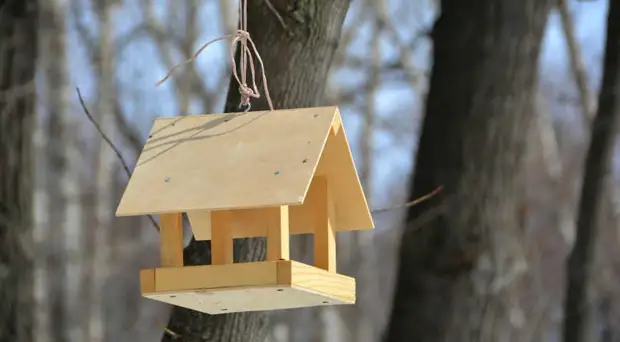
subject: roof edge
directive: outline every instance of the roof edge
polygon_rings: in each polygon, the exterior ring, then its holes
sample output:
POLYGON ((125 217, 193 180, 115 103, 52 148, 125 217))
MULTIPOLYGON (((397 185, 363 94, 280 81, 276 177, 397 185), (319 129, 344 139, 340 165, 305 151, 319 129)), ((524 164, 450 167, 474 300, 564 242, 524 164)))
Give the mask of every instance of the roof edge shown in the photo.
MULTIPOLYGON (((250 206, 237 206, 233 207, 229 206, 207 207, 185 207, 172 210, 154 211, 135 211, 123 209, 124 192, 127 190, 131 177, 128 182, 115 210, 115 217, 125 217, 151 215, 157 215, 171 213, 185 212, 199 210, 206 210, 210 211, 261 208, 270 207, 274 205, 288 205, 292 206, 304 204, 313 179, 316 174, 318 166, 325 151, 327 141, 332 130, 337 134, 344 131, 341 115, 337 106, 323 106, 321 107, 313 107, 290 109, 279 109, 274 111, 308 110, 313 109, 322 109, 330 112, 332 117, 330 126, 325 131, 320 143, 319 157, 314 164, 308 178, 302 195, 298 197, 298 201, 291 202, 273 203, 267 205, 261 204, 250 206)), ((153 120, 163 120, 167 121, 174 120, 181 120, 185 117, 160 117, 153 120)), ((204 114, 202 115, 192 115, 192 117, 204 117, 219 114, 204 114)), ((221 113, 225 115, 242 115, 245 113, 221 113)), ((268 111, 254 111, 255 114, 272 112, 268 111)))

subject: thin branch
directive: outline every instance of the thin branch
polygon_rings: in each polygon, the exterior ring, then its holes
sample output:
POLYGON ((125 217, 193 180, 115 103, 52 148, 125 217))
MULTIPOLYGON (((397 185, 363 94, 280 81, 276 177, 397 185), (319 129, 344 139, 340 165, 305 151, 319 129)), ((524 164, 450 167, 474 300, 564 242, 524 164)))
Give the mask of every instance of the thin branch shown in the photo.
MULTIPOLYGON (((159 56, 165 68, 168 70, 172 69, 175 65, 172 59, 171 51, 168 44, 177 50, 181 50, 184 58, 188 58, 191 54, 191 50, 195 42, 195 38, 184 39, 171 33, 172 30, 166 30, 154 14, 154 5, 152 0, 141 0, 142 9, 145 14, 145 28, 153 40, 159 56)), ((217 97, 217 91, 210 91, 193 64, 188 67, 186 76, 182 80, 188 83, 187 87, 194 92, 201 101, 203 106, 203 110, 208 111, 217 97)), ((182 96, 184 92, 181 83, 176 78, 173 82, 173 89, 178 96, 182 96)), ((221 79, 228 81, 228 77, 222 76, 221 79)))
POLYGON ((270 0, 265 0, 265 3, 269 9, 276 17, 276 18, 286 32, 290 35, 292 35, 292 33, 287 25, 278 11, 273 5, 270 0))
POLYGON ((114 110, 113 114, 114 114, 116 125, 119 130, 128 142, 131 147, 136 154, 140 153, 142 149, 142 139, 138 131, 133 127, 129 125, 120 105, 118 101, 115 101, 114 110))
POLYGON ((575 34, 573 21, 567 0, 559 0, 558 9, 560 14, 562 27, 569 54, 571 69, 577 88, 579 92, 580 102, 583 111, 582 116, 585 127, 590 127, 595 111, 595 101, 593 93, 588 84, 588 76, 583 62, 579 45, 575 34))
POLYGON ((76 88, 79 100, 81 105, 84 112, 87 117, 95 127, 105 141, 113 150, 121 162, 124 169, 128 176, 131 176, 131 172, 128 166, 117 147, 114 145, 103 131, 92 115, 90 113, 85 104, 79 88, 76 88))
MULTIPOLYGON (((80 20, 79 10, 76 6, 78 5, 74 3, 71 7, 73 15, 76 19, 74 21, 76 30, 82 41, 87 48, 86 52, 92 65, 96 66, 98 62, 99 56, 95 53, 96 47, 93 42, 98 40, 93 37, 88 30, 88 29, 80 20)), ((141 149, 141 141, 139 133, 128 125, 120 105, 116 97, 114 107, 114 114, 117 126, 121 132, 128 141, 136 153, 139 153, 141 149)), ((126 35, 134 38, 138 36, 131 32, 126 35)), ((121 45, 129 44, 129 38, 127 38, 121 45)))
POLYGON ((610 0, 608 11, 602 85, 599 95, 598 109, 591 128, 591 138, 585 164, 585 170, 579 203, 576 240, 566 265, 567 287, 564 302, 563 342, 583 342, 591 340, 589 318, 594 310, 590 295, 593 284, 593 278, 596 274, 595 259, 598 236, 604 225, 602 209, 613 166, 614 139, 616 135, 617 126, 620 121, 620 1, 610 0))
POLYGON ((177 333, 170 329, 164 324, 163 324, 158 320, 156 320, 156 325, 160 326, 164 331, 165 333, 169 335, 175 339, 182 337, 182 335, 178 333, 177 333))
POLYGON ((370 211, 374 214, 383 212, 397 209, 401 209, 411 207, 430 199, 436 195, 442 190, 442 186, 439 186, 431 192, 423 196, 411 201, 407 202, 403 205, 387 207, 384 208, 374 209, 370 211))
MULTIPOLYGON (((77 92, 79 101, 84 113, 94 126, 104 140, 112 149, 115 153, 117 157, 120 161, 128 177, 131 177, 131 172, 128 166, 119 150, 103 131, 90 112, 85 104, 79 88, 75 88, 77 92)), ((150 219, 153 224, 158 231, 160 230, 159 226, 155 220, 151 215, 147 215, 150 219)))

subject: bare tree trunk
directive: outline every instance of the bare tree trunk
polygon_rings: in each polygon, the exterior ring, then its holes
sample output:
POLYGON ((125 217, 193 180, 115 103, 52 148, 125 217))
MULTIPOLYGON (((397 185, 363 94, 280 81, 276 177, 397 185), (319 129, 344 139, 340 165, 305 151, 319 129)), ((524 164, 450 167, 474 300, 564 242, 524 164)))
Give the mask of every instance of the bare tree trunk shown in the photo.
POLYGON ((549 11, 555 2, 551 0, 478 0, 472 1, 442 0, 441 13, 432 31, 434 60, 426 110, 413 178, 410 198, 415 199, 442 185, 443 191, 437 196, 409 209, 402 240, 394 300, 386 341, 477 341, 516 341, 528 332, 527 325, 520 327, 511 321, 511 309, 523 280, 526 267, 522 243, 524 219, 525 160, 528 130, 533 128, 536 113, 534 107, 540 46, 549 11))
MULTIPOLYGON (((375 266, 376 256, 372 247, 374 230, 364 232, 355 232, 351 234, 354 240, 351 262, 355 264, 350 267, 357 269, 356 276, 358 280, 358 304, 353 308, 342 308, 341 312, 352 311, 349 326, 354 342, 370 342, 376 339, 374 326, 370 316, 373 311, 372 306, 377 297, 377 287, 375 281, 377 274, 375 266)), ((369 7, 377 13, 374 19, 372 37, 370 41, 371 64, 368 79, 369 87, 366 102, 361 145, 362 149, 362 162, 360 170, 360 178, 370 206, 373 204, 372 196, 373 184, 372 180, 374 137, 378 116, 376 102, 379 96, 380 78, 382 60, 380 39, 383 28, 382 20, 386 15, 386 4, 384 0, 369 0, 369 7)))
POLYGON ((584 342, 593 340, 592 319, 595 311, 592 290, 595 269, 594 265, 595 247, 598 234, 604 224, 602 208, 607 193, 608 183, 614 179, 611 175, 615 137, 620 117, 620 3, 610 0, 607 27, 607 39, 605 53, 602 85, 599 97, 598 111, 593 122, 590 144, 585 163, 585 172, 580 199, 576 239, 567 264, 567 280, 568 284, 565 302, 565 318, 563 328, 563 337, 565 342, 584 342))
MULTIPOLYGON (((117 162, 116 157, 110 147, 103 143, 99 143, 99 147, 96 171, 96 179, 97 189, 95 214, 97 222, 94 237, 95 244, 93 263, 90 269, 94 274, 92 287, 89 329, 89 340, 101 342, 110 340, 106 333, 107 324, 106 309, 106 284, 110 276, 111 250, 112 225, 114 210, 114 190, 117 162)), ((97 66, 98 88, 97 112, 100 126, 111 141, 116 141, 116 129, 114 116, 115 90, 116 84, 114 62, 112 10, 113 1, 103 0, 95 2, 99 23, 99 62, 97 66)))
POLYGON ((65 283, 61 293, 63 300, 65 322, 62 342, 68 342, 73 341, 78 342, 83 341, 85 331, 84 327, 87 323, 83 313, 82 298, 75 295, 80 292, 84 263, 82 243, 83 217, 81 178, 80 172, 83 168, 82 158, 79 147, 79 125, 76 114, 70 110, 71 96, 67 55, 67 30, 66 23, 68 12, 68 3, 63 0, 49 1, 50 6, 49 17, 53 19, 54 28, 46 39, 50 41, 50 59, 53 65, 48 76, 48 85, 51 97, 49 98, 50 108, 60 119, 63 132, 61 136, 54 138, 61 140, 61 154, 63 159, 64 171, 58 180, 64 203, 64 219, 61 226, 57 230, 64 237, 61 243, 64 255, 61 276, 65 278, 65 283))
POLYGON ((71 309, 67 306, 73 292, 68 287, 68 237, 79 232, 80 222, 72 221, 75 204, 80 202, 78 197, 74 203, 69 203, 68 191, 74 191, 71 182, 79 182, 74 175, 79 168, 75 168, 76 158, 66 154, 76 150, 75 145, 70 139, 75 133, 75 127, 69 127, 73 117, 68 111, 69 107, 68 80, 68 72, 66 64, 66 5, 61 1, 49 1, 41 4, 40 15, 41 63, 45 80, 44 94, 46 95, 42 110, 46 117, 44 154, 39 156, 41 169, 45 170, 44 188, 48 199, 44 214, 45 222, 40 231, 42 238, 38 249, 43 251, 45 281, 43 286, 45 290, 43 311, 48 317, 48 336, 38 336, 42 339, 63 342, 71 339, 67 336, 71 309), (71 160, 73 169, 68 165, 71 160), (66 231, 70 227, 72 231, 66 231))
POLYGON ((37 53, 37 0, 0 0, 0 341, 28 342, 33 340, 33 306, 32 219, 32 159, 33 155, 32 144, 36 95, 34 84, 37 53))
MULTIPOLYGON (((264 1, 248 1, 248 28, 265 65, 266 74, 270 93, 276 108, 310 107, 320 105, 324 96, 324 89, 334 52, 337 47, 344 18, 349 6, 349 0, 336 0, 328 2, 309 0, 303 2, 281 1, 270 0, 286 23, 286 29, 279 21, 275 13, 271 11, 264 1)), ((163 341, 192 341, 263 342, 267 335, 267 313, 240 313, 211 316, 175 306, 167 329, 181 336, 176 338, 168 333, 164 334, 163 341)), ((262 260, 265 256, 265 238, 235 240, 235 261, 262 260)), ((210 243, 192 240, 184 253, 186 265, 210 263, 210 243)), ((225 108, 226 112, 238 111, 239 93, 236 83, 231 79, 225 108)), ((268 108, 263 91, 261 98, 252 102, 252 110, 263 110, 268 108)))
MULTIPOLYGON (((47 342, 52 340, 52 323, 53 317, 50 313, 51 303, 53 298, 50 294, 49 280, 51 272, 48 266, 47 256, 52 252, 52 245, 49 241, 51 220, 50 215, 50 194, 48 190, 49 174, 49 164, 48 151, 50 143, 50 137, 48 128, 46 124, 48 120, 47 101, 48 94, 43 93, 37 98, 38 102, 42 104, 38 109, 34 143, 35 150, 34 163, 35 182, 33 211, 34 217, 33 237, 34 249, 34 291, 35 309, 33 340, 37 342, 47 342)), ((52 15, 48 12, 49 5, 42 5, 38 14, 39 27, 38 32, 38 45, 39 65, 45 71, 48 67, 50 53, 48 48, 49 40, 45 27, 49 28, 50 19, 45 17, 52 15)))

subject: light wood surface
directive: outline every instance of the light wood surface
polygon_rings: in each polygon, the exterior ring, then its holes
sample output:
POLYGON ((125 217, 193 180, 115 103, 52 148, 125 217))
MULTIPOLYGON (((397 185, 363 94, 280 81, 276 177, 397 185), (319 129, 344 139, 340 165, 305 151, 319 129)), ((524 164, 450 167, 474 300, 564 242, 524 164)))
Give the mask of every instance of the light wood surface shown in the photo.
POLYGON ((141 292, 144 293, 148 293, 155 292, 155 269, 142 269, 144 270, 140 270, 140 282, 141 292))
MULTIPOLYGON (((315 219, 315 207, 316 203, 320 202, 320 195, 313 179, 303 205, 289 206, 289 220, 290 234, 294 235, 299 234, 307 234, 314 233, 315 219)), ((241 209, 231 211, 231 226, 233 238, 256 237, 263 237, 267 236, 267 223, 264 219, 263 207, 254 209, 241 209)), ((211 240, 211 215, 209 211, 192 211, 187 213, 194 235, 197 240, 211 240)))
MULTIPOLYGON (((186 213, 188 217, 192 231, 196 240, 201 241, 207 240, 211 240, 211 212, 207 210, 193 210, 186 213)), ((231 220, 230 225, 233 226, 232 218, 231 220)), ((234 235, 234 229, 231 227, 233 235, 234 235)))
POLYGON ((327 135, 337 113, 337 107, 321 107, 300 109, 162 118, 155 120, 149 137, 140 156, 118 209, 117 215, 140 215, 155 212, 251 208, 302 203, 323 148, 327 135))
POLYGON ((143 270, 141 274, 142 292, 144 297, 210 314, 295 308, 317 306, 355 304, 355 279, 346 276, 326 271, 294 261, 272 261, 203 266, 188 266, 180 268, 159 268, 151 270, 143 270), (145 286, 152 283, 154 286, 145 286), (149 277, 154 272, 154 277, 149 277))
POLYGON ((314 266, 330 272, 336 272, 336 238, 332 223, 334 220, 334 208, 330 193, 328 186, 328 181, 324 176, 316 178, 317 188, 320 188, 322 201, 315 206, 316 214, 316 223, 314 235, 314 266))
POLYGON ((333 227, 336 231, 351 230, 360 230, 373 229, 374 225, 370 211, 360 182, 350 149, 346 134, 345 128, 341 125, 339 130, 330 130, 334 134, 329 134, 329 138, 316 171, 315 176, 328 178, 328 185, 334 207, 335 216, 334 218, 333 227))
POLYGON ((265 220, 268 226, 267 233, 267 260, 271 261, 284 260, 290 259, 290 248, 289 239, 290 235, 289 226, 289 210, 288 206, 278 206, 280 207, 268 208, 263 209, 265 220))
POLYGON ((374 225, 359 181, 337 106, 287 110, 164 118, 155 120, 149 137, 118 207, 116 216, 141 215, 151 213, 187 212, 197 240, 211 239, 209 211, 225 209, 245 209, 234 213, 231 223, 233 237, 250 236, 267 236, 266 223, 257 223, 253 218, 260 214, 258 208, 289 205, 291 234, 310 233, 314 230, 311 184, 314 175, 329 177, 337 214, 333 227, 336 231, 372 229, 374 225), (329 131, 336 133, 329 139, 334 141, 326 145, 329 131))
POLYGON ((183 266, 183 234, 182 213, 171 213, 169 214, 164 214, 160 215, 160 255, 162 267, 178 267, 183 266))
POLYGON ((233 263, 233 255, 234 249, 230 223, 231 221, 231 212, 228 210, 224 210, 220 211, 211 212, 212 232, 212 239, 211 250, 212 264, 215 265, 229 264, 233 263))

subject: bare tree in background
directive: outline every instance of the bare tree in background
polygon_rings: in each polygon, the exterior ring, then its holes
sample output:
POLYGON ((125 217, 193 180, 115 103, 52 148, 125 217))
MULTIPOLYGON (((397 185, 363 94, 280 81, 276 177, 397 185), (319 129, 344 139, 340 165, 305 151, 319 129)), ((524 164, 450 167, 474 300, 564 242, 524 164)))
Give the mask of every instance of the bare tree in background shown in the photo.
MULTIPOLYGON (((264 1, 248 1, 248 29, 264 62, 270 94, 276 108, 286 108, 309 107, 320 105, 323 100, 328 73, 334 53, 337 47, 343 21, 349 7, 349 0, 338 0, 324 3, 305 2, 296 4, 286 1, 271 1, 273 9, 264 1)), ((211 316, 178 307, 174 307, 168 326, 168 332, 163 336, 163 341, 223 341, 263 342, 267 335, 267 313, 239 313, 211 316)), ((265 258, 265 238, 258 239, 242 239, 235 241, 235 261, 255 261, 265 258)), ((184 254, 186 264, 205 264, 210 262, 210 242, 198 242, 192 239, 184 254)), ((239 93, 236 82, 232 78, 225 107, 226 112, 238 111, 239 93)), ((252 109, 263 110, 268 108, 263 91, 263 96, 252 103, 252 109)))
POLYGON ((79 184, 80 155, 75 138, 76 134, 75 115, 69 111, 70 101, 67 58, 67 41, 66 20, 67 6, 65 1, 52 0, 40 4, 39 27, 40 46, 39 61, 45 85, 40 104, 39 124, 37 130, 36 172, 39 176, 35 189, 38 202, 36 210, 37 218, 35 230, 36 242, 35 263, 38 277, 35 283, 37 323, 35 337, 36 341, 80 341, 85 337, 80 335, 79 297, 72 295, 79 290, 80 276, 77 272, 75 259, 81 241, 73 238, 79 236, 81 228, 81 204, 79 184))
POLYGON ((593 288, 596 270, 594 260, 598 236, 605 226, 602 207, 610 188, 607 184, 614 179, 611 175, 615 139, 620 118, 620 3, 610 0, 609 5, 607 23, 607 38, 604 59, 602 86, 599 97, 598 111, 592 125, 591 139, 585 163, 585 172, 579 205, 576 240, 567 263, 567 291, 565 301, 565 318, 563 328, 563 341, 568 342, 582 342, 591 341, 597 338, 593 323, 595 308, 593 288))
MULTIPOLYGON (((89 340, 96 341, 109 341, 106 322, 112 317, 106 314, 106 304, 104 290, 111 274, 112 260, 113 237, 114 187, 118 162, 117 158, 109 146, 99 141, 98 146, 96 166, 96 199, 95 214, 97 226, 95 230, 93 244, 94 249, 91 267, 93 274, 93 281, 90 302, 89 340)), ((116 140, 116 128, 114 114, 116 98, 115 56, 113 34, 114 30, 112 14, 115 0, 95 0, 94 5, 98 19, 99 27, 98 57, 97 70, 98 82, 97 117, 102 129, 111 140, 116 140)))
POLYGON ((34 126, 35 100, 34 76, 36 67, 37 45, 38 2, 33 0, 0 0, 0 304, 0 340, 5 341, 27 342, 32 341, 32 330, 33 300, 32 296, 33 270, 31 253, 32 243, 32 161, 33 154, 31 141, 34 126))
MULTIPOLYGON (((271 0, 277 11, 270 11, 265 0, 251 0, 252 34, 267 65, 267 76, 276 108, 330 104, 340 107, 361 177, 375 213, 375 231, 346 233, 338 237, 338 272, 357 278, 358 298, 356 306, 310 308, 212 317, 140 297, 138 269, 157 265, 160 238, 146 218, 114 218, 114 208, 127 182, 126 174, 119 176, 115 158, 80 108, 70 83, 80 87, 88 108, 131 166, 142 147, 152 117, 220 112, 226 96, 222 91, 230 80, 228 46, 220 41, 202 53, 198 61, 181 67, 164 86, 157 88, 152 85, 170 67, 194 53, 207 40, 235 31, 238 0, 48 0, 40 9, 37 91, 38 130, 35 134, 35 225, 33 255, 35 259, 36 342, 59 340, 153 341, 165 333, 164 340, 258 340, 268 333, 267 342, 375 342, 386 325, 391 307, 395 262, 401 241, 400 218, 406 211, 409 151, 416 148, 432 48, 428 33, 440 1, 364 0, 351 3, 341 34, 335 31, 346 2, 324 5, 317 1, 271 0), (174 313, 164 333, 171 309, 174 313), (330 64, 329 77, 322 74, 330 64)), ((440 246, 438 254, 423 248, 420 253, 432 261, 461 248, 459 231, 484 241, 473 271, 466 270, 451 278, 455 284, 430 289, 431 297, 413 301, 405 313, 420 305, 463 317, 463 299, 488 303, 484 317, 497 317, 495 330, 487 320, 480 334, 529 330, 520 337, 525 341, 543 341, 560 331, 564 258, 573 239, 575 206, 587 139, 582 122, 571 117, 585 108, 581 90, 598 58, 582 58, 579 75, 559 63, 568 48, 543 59, 538 130, 521 134, 529 143, 526 180, 518 180, 528 195, 521 202, 526 219, 521 231, 513 235, 512 217, 489 228, 499 215, 488 218, 489 204, 470 200, 480 194, 474 192, 451 203, 453 187, 444 188, 447 213, 436 220, 437 211, 420 207, 409 215, 416 218, 403 248, 418 248, 410 243, 422 235, 420 245, 440 246), (454 217, 472 212, 493 234, 480 233, 482 224, 452 226, 454 217), (564 242, 558 232, 558 207, 568 203, 565 217, 564 242), (496 249, 504 239, 509 233, 515 249, 496 249), (433 293, 453 302, 432 305, 433 293), (501 259, 520 256, 514 268, 501 259), (464 296, 443 296, 453 288, 464 296), (513 327, 502 329, 508 315, 513 327), (429 228, 419 227, 432 218, 429 228), (488 292, 488 282, 498 286, 488 292), (580 83, 571 89, 577 75, 580 83), (477 281, 467 284, 468 275, 477 281)), ((465 161, 492 168, 477 156, 450 154, 465 128, 454 128, 467 119, 474 122, 467 134, 486 129, 486 124, 506 127, 505 121, 487 121, 491 109, 500 118, 513 115, 523 103, 520 76, 531 72, 531 64, 522 69, 523 49, 506 32, 529 37, 528 26, 538 29, 540 17, 525 26, 513 25, 525 16, 520 12, 508 22, 501 9, 512 1, 484 1, 484 9, 496 9, 495 15, 456 10, 444 20, 459 26, 455 48, 446 52, 447 38, 439 38, 438 65, 448 65, 446 54, 460 57, 445 71, 436 72, 429 109, 435 138, 424 137, 423 150, 436 143, 438 162, 418 159, 420 168, 438 167, 436 179, 463 184, 454 174, 438 168, 454 162, 466 169, 465 161), (514 84, 515 107, 497 111, 507 101, 505 82, 514 84), (509 54, 508 63, 497 66, 509 54), (508 54, 508 44, 516 49, 508 54)), ((608 338, 620 312, 617 306, 620 252, 609 228, 599 238, 597 265, 594 303, 608 338)), ((573 23, 565 20, 551 23, 581 33, 569 43, 587 53, 597 53, 579 20, 573 23)), ((292 236, 292 259, 312 262, 311 236, 292 236)), ((262 259, 261 239, 238 241, 237 260, 262 259)), ((185 258, 201 264, 209 259, 207 243, 191 242, 185 258)), ((409 284, 402 279, 423 266, 401 258, 400 292, 409 284)), ((554 1, 554 5, 593 9, 602 2, 554 1)), ((238 91, 233 81, 225 110, 236 110, 238 91)), ((418 181, 416 198, 441 184, 420 185, 418 181)), ((402 317, 401 324, 417 328, 425 322, 402 317)), ((501 134, 486 140, 515 142, 512 135, 501 134)), ((618 218, 609 212, 603 215, 610 228, 618 218)), ((445 327, 468 328, 460 322, 440 322, 445 327)), ((491 190, 499 177, 496 173, 486 185, 491 190)), ((264 109, 264 94, 252 109, 264 109)), ((529 106, 522 121, 532 122, 529 106)), ((469 318, 481 319, 473 306, 469 318)), ((522 164, 504 179, 521 173, 522 164)))
POLYGON ((525 156, 528 132, 535 120, 534 104, 540 47, 548 15, 554 0, 485 0, 473 1, 443 0, 439 17, 432 32, 434 60, 425 116, 412 183, 411 200, 420 197, 439 186, 444 187, 440 195, 409 210, 401 245, 397 284, 386 341, 514 341, 528 330, 511 321, 512 309, 526 270, 522 239, 524 220, 525 156))

